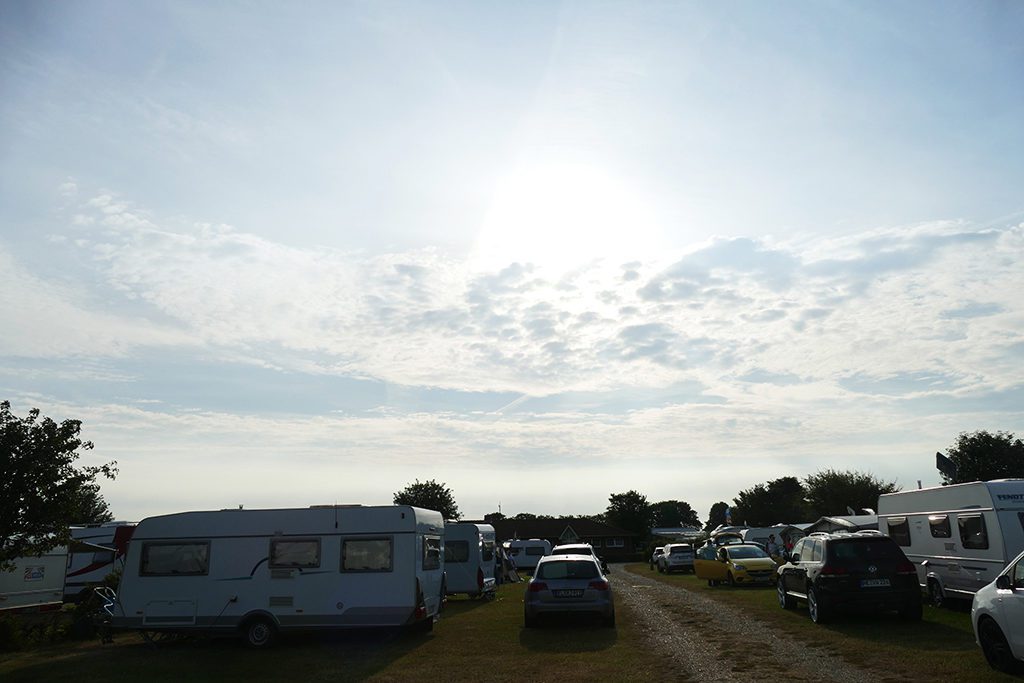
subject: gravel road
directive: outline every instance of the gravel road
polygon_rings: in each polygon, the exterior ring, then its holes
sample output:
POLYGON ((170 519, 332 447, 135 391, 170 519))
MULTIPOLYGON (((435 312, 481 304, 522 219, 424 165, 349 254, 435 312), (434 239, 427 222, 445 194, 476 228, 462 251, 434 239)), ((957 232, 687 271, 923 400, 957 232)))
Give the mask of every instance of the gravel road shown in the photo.
POLYGON ((614 589, 617 601, 632 612, 654 651, 658 653, 674 680, 745 681, 758 680, 872 682, 884 677, 851 664, 825 649, 796 640, 745 614, 740 610, 679 587, 667 585, 651 578, 629 572, 620 566, 613 569, 614 589))

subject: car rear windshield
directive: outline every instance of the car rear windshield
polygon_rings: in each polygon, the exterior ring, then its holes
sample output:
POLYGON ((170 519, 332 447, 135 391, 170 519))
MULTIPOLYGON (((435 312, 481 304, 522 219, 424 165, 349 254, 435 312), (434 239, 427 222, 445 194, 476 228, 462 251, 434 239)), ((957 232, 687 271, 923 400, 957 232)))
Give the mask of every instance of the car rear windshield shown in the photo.
POLYGON ((552 550, 552 554, 561 555, 592 555, 592 552, 589 547, 579 546, 575 547, 557 548, 552 550))
POLYGON ((855 567, 876 562, 895 562, 904 558, 902 551, 891 539, 880 538, 878 539, 855 539, 831 541, 828 545, 828 561, 841 563, 845 566, 855 567))
POLYGON ((536 573, 536 578, 549 580, 570 578, 589 579, 596 578, 600 575, 597 565, 591 561, 568 561, 554 561, 541 564, 536 573))
POLYGON ((680 547, 676 548, 672 548, 669 553, 673 555, 680 554, 692 554, 693 552, 692 548, 688 547, 680 547))
POLYGON ((757 547, 751 546, 729 547, 727 553, 731 559, 743 559, 764 558, 768 557, 766 552, 757 547))

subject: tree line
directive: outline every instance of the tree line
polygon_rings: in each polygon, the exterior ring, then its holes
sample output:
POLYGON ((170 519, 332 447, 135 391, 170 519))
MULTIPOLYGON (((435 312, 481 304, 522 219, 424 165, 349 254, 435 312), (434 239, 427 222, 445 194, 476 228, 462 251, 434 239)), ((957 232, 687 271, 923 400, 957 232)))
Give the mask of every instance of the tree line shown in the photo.
MULTIPOLYGON (((76 466, 76 460, 94 446, 81 438, 81 421, 68 419, 58 423, 33 407, 25 418, 13 414, 8 400, 0 402, 0 571, 17 556, 39 554, 70 541, 70 526, 111 521, 114 517, 100 492, 99 478, 114 479, 118 473, 116 461, 94 466, 76 466)), ((721 500, 711 507, 704 529, 709 530, 725 522, 728 509, 734 523, 764 526, 782 522, 814 521, 817 517, 875 508, 879 494, 899 490, 895 482, 885 482, 868 473, 828 469, 803 478, 781 477, 738 492, 731 506, 721 500)), ((980 431, 960 434, 955 443, 937 456, 944 485, 1002 478, 1024 478, 1024 443, 1011 433, 980 431)), ((607 508, 601 513, 582 516, 603 521, 646 538, 651 527, 701 527, 698 515, 688 502, 680 500, 649 502, 644 494, 631 490, 610 495, 607 508)), ((445 483, 434 480, 417 481, 394 493, 393 502, 438 510, 446 519, 459 520, 462 516, 452 491, 445 483)), ((531 519, 548 517, 521 511, 511 519, 531 519)), ((489 522, 507 518, 498 511, 484 516, 489 522)))

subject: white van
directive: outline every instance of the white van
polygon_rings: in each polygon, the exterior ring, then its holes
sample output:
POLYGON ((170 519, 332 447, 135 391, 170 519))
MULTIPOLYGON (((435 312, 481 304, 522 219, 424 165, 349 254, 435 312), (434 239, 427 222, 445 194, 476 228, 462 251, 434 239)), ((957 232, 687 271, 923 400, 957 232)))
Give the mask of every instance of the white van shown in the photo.
POLYGON ((508 551, 518 570, 525 570, 532 571, 542 557, 550 555, 552 546, 549 541, 541 539, 518 539, 508 542, 508 551))
POLYGON ((65 577, 68 555, 67 546, 58 546, 39 556, 26 556, 14 558, 12 562, 14 566, 10 571, 0 571, 0 610, 40 610, 59 609, 63 602, 65 577))
POLYGON ((495 530, 491 525, 468 523, 446 522, 444 540, 444 560, 447 594, 451 595, 464 593, 474 598, 483 596, 493 598, 496 585, 495 568, 495 530))
POLYGON ((148 518, 138 523, 128 550, 124 571, 110 611, 112 627, 148 631, 238 633, 253 647, 268 647, 279 630, 340 629, 407 625, 430 630, 443 602, 443 518, 439 512, 406 506, 318 506, 304 509, 230 510, 182 513, 148 518))
POLYGON ((879 531, 887 534, 901 546, 909 559, 917 565, 919 582, 936 606, 949 596, 971 599, 977 590, 994 580, 1010 560, 1024 550, 1024 480, 1005 480, 975 482, 880 495, 878 506, 879 531))

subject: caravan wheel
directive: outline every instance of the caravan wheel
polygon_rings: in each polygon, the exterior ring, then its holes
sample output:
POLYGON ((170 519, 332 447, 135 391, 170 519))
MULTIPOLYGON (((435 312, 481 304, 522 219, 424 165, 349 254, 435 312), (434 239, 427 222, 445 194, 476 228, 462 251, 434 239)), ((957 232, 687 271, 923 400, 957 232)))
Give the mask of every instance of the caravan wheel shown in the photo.
POLYGON ((257 649, 265 649, 271 646, 276 638, 276 626, 267 617, 256 617, 247 621, 243 627, 243 634, 247 645, 252 648, 257 649))

